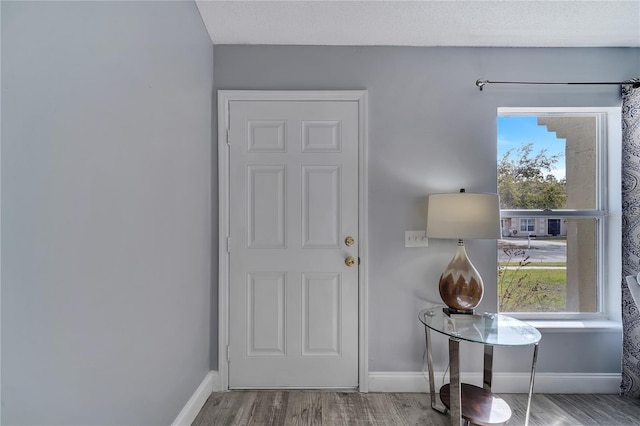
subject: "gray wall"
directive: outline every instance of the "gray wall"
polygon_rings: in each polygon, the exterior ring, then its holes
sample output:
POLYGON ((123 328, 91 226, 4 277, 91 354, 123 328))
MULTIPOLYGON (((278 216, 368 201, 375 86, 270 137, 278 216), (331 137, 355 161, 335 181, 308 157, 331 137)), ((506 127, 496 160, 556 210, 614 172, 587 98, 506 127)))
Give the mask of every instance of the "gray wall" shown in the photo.
POLYGON ((213 48, 194 2, 2 2, 2 178, 2 424, 63 424, 158 425, 172 422, 209 370, 211 274, 211 108, 213 77, 213 48))
MULTIPOLYGON (((425 195, 434 192, 455 191, 462 186, 472 191, 496 191, 496 111, 498 107, 533 106, 620 106, 619 86, 521 87, 490 86, 480 93, 475 85, 475 79, 551 81, 621 81, 640 74, 640 49, 611 48, 599 49, 336 47, 275 46, 215 46, 215 89, 309 90, 314 89, 367 89, 369 93, 369 185, 370 371, 420 371, 425 338, 415 315, 419 310, 440 300, 436 284, 442 270, 453 254, 454 242, 431 240, 427 249, 404 249, 404 230, 425 229, 425 195)), ((540 347, 539 372, 620 372, 620 333, 550 333, 544 336, 540 347)), ((496 243, 470 241, 467 245, 468 253, 487 283, 496 282, 496 243)), ((496 364, 501 371, 528 371, 531 356, 505 350, 496 352, 496 364)), ((488 284, 481 310, 496 311, 496 287, 488 284)), ((444 371, 446 351, 435 354, 438 367, 444 371)), ((479 371, 479 360, 472 366, 469 362, 463 368, 479 371)))

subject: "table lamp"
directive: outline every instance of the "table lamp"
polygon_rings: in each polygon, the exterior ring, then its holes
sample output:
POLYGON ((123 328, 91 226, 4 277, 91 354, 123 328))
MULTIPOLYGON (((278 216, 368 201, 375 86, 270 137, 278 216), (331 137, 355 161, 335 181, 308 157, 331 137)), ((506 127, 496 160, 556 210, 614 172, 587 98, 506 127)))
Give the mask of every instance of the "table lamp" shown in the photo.
POLYGON ((439 281, 439 291, 444 303, 449 307, 444 309, 446 314, 473 314, 475 309, 482 300, 484 289, 482 278, 467 256, 464 244, 464 239, 497 239, 501 237, 500 228, 500 215, 499 198, 497 194, 474 193, 467 193, 462 188, 459 193, 434 194, 428 195, 428 202, 426 236, 429 238, 458 239, 457 248, 455 255, 442 274, 439 281))

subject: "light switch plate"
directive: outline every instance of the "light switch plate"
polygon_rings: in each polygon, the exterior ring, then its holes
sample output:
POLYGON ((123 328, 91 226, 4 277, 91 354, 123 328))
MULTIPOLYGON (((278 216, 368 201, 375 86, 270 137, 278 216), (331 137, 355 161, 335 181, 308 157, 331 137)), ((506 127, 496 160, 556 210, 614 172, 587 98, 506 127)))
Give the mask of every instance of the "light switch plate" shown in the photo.
POLYGON ((425 231, 405 231, 405 247, 428 247, 428 240, 425 231))

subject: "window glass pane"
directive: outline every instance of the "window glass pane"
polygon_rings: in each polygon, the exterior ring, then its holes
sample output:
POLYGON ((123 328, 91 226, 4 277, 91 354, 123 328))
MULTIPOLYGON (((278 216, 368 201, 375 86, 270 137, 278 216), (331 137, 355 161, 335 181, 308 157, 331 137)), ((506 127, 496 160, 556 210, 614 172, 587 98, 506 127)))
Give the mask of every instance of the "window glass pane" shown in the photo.
POLYGON ((596 165, 597 119, 593 116, 502 116, 498 117, 498 189, 502 209, 597 209, 597 204, 597 170, 596 165))
MULTIPOLYGON (((597 219, 545 217, 524 220, 532 222, 535 227, 536 236, 508 233, 498 242, 498 304, 500 312, 597 312, 597 232, 598 226, 597 219)), ((509 224, 515 219, 502 218, 503 229, 512 229, 509 224)))
POLYGON ((524 219, 520 219, 520 231, 523 232, 530 233, 535 231, 535 221, 534 219, 526 218, 522 218, 524 219))

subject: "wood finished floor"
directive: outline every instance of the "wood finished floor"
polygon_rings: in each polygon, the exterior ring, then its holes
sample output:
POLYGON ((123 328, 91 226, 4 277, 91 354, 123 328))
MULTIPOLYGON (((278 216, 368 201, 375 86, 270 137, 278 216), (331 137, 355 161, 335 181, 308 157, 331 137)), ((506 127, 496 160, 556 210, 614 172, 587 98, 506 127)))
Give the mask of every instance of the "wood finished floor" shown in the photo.
MULTIPOLYGON (((449 425, 449 417, 430 409, 429 394, 415 393, 373 393, 363 394, 355 392, 277 391, 230 391, 211 395, 195 420, 192 426, 227 425, 328 425, 378 425, 382 426, 437 425, 449 425)), ((533 426, 586 425, 619 426, 640 425, 640 400, 622 398, 616 395, 586 394, 563 395, 559 394, 538 394, 533 396, 531 417, 529 424, 533 426)), ((508 425, 523 425, 527 399, 525 394, 502 394, 503 398, 509 403, 514 413, 508 425)))

